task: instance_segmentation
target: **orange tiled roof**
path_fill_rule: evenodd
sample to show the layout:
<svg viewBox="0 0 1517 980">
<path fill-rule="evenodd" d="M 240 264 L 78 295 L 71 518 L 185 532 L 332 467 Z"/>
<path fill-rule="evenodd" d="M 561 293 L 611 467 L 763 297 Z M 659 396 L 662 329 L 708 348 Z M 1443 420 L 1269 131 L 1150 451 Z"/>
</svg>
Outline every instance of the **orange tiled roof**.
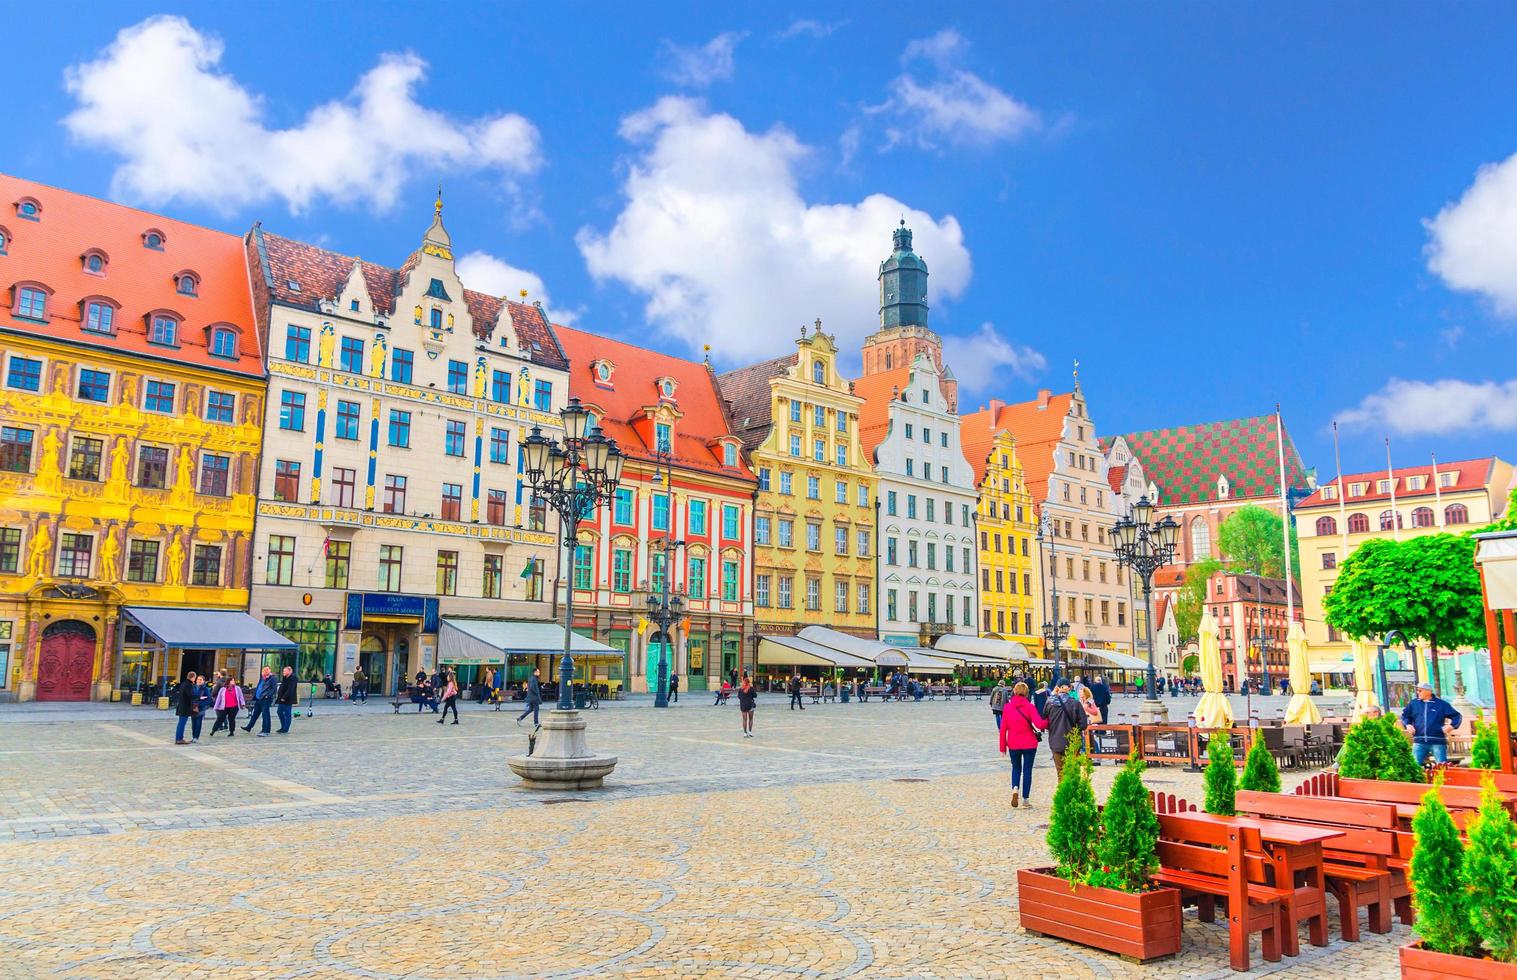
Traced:
<svg viewBox="0 0 1517 980">
<path fill-rule="evenodd" d="M 257 377 L 263 376 L 263 362 L 242 240 L 232 235 L 0 173 L 0 233 L 4 233 L 4 254 L 0 254 L 0 280 L 5 328 L 47 338 Z M 46 323 L 17 317 L 18 283 L 37 283 L 49 291 Z M 116 305 L 113 335 L 89 331 L 82 326 L 85 299 L 105 299 Z M 171 312 L 180 319 L 177 347 L 150 344 L 147 316 L 154 312 Z M 224 324 L 235 328 L 239 335 L 235 359 L 211 354 L 209 326 Z M 180 294 L 175 278 L 186 271 L 198 279 L 195 296 Z M 86 271 L 85 258 L 94 249 L 105 260 L 102 274 Z M 37 204 L 37 221 L 20 216 L 17 205 L 25 199 Z M 145 245 L 150 230 L 163 238 L 160 250 Z"/>
<path fill-rule="evenodd" d="M 1007 405 L 995 405 L 991 408 L 961 416 L 961 438 L 965 443 L 967 456 L 971 444 L 987 444 L 996 430 L 1005 429 L 1016 439 L 1019 458 L 1023 468 L 1025 486 L 1036 506 L 1046 499 L 1047 481 L 1053 470 L 1055 448 L 1062 435 L 1064 421 L 1070 409 L 1073 392 L 1049 395 L 1046 403 L 1038 399 Z M 977 450 L 971 461 L 979 477 L 983 478 L 985 463 L 984 454 Z"/>
<path fill-rule="evenodd" d="M 798 354 L 793 353 L 719 375 L 716 379 L 723 399 L 730 408 L 733 432 L 741 438 L 746 449 L 752 451 L 762 444 L 767 437 L 772 419 L 773 398 L 770 380 L 783 375 L 798 362 Z"/>
<path fill-rule="evenodd" d="M 674 405 L 683 416 L 674 424 L 672 448 L 676 465 L 750 480 L 754 479 L 741 452 L 736 467 L 723 466 L 721 446 L 715 440 L 738 436 L 733 431 L 712 370 L 706 365 L 559 325 L 553 327 L 570 363 L 569 395 L 601 410 L 600 427 L 630 458 L 653 459 L 653 446 L 641 436 L 632 423 L 646 408 L 660 404 L 655 380 L 666 377 L 676 381 Z M 597 384 L 592 373 L 592 361 L 607 360 L 614 366 L 609 387 Z"/>
<path fill-rule="evenodd" d="M 1113 493 L 1121 493 L 1128 469 L 1128 464 L 1122 464 L 1109 466 L 1107 472 L 1108 484 Z"/>
<path fill-rule="evenodd" d="M 1438 492 L 1445 493 L 1483 488 L 1491 478 L 1495 457 L 1484 457 L 1475 459 L 1437 463 L 1437 469 L 1440 476 L 1451 473 L 1457 474 L 1453 487 L 1438 487 Z M 1435 496 L 1433 465 L 1424 465 L 1394 468 L 1391 475 L 1395 480 L 1395 493 L 1397 500 Z M 1391 493 L 1378 490 L 1380 480 L 1388 479 L 1386 469 L 1375 471 L 1346 474 L 1340 480 L 1345 486 L 1357 483 L 1367 484 L 1365 494 L 1343 496 L 1345 507 L 1350 510 L 1363 503 L 1389 502 Z M 1337 507 L 1338 499 L 1324 497 L 1322 486 L 1336 486 L 1341 482 L 1336 479 L 1321 486 L 1297 505 L 1297 509 L 1328 504 Z M 1425 485 L 1421 490 L 1409 490 L 1407 477 L 1423 476 Z"/>
<path fill-rule="evenodd" d="M 874 451 L 889 433 L 889 411 L 891 401 L 910 384 L 910 368 L 903 366 L 859 378 L 853 382 L 853 394 L 865 400 L 859 411 L 859 436 L 865 459 L 874 463 Z"/>
</svg>

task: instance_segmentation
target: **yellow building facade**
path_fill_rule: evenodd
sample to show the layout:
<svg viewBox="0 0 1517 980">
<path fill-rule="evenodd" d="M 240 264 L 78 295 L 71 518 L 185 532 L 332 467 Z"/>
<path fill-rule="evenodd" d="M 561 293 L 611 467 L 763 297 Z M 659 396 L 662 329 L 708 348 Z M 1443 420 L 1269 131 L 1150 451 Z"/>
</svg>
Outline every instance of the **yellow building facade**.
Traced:
<svg viewBox="0 0 1517 980">
<path fill-rule="evenodd" d="M 1004 429 L 993 433 L 988 444 L 978 443 L 976 450 L 984 446 L 984 460 L 970 459 L 977 471 L 983 473 L 979 486 L 977 531 L 980 577 L 981 635 L 1021 642 L 1031 653 L 1041 649 L 1041 591 L 1038 580 L 1036 528 L 1032 499 L 1028 494 L 1014 438 Z"/>
<path fill-rule="evenodd" d="M 734 431 L 745 441 L 759 485 L 754 511 L 754 614 L 756 635 L 794 633 L 808 625 L 822 625 L 870 639 L 876 638 L 876 479 L 863 454 L 858 430 L 861 404 L 837 369 L 837 347 L 818 322 L 815 332 L 802 331 L 794 354 L 720 376 L 722 394 L 731 405 Z"/>
</svg>

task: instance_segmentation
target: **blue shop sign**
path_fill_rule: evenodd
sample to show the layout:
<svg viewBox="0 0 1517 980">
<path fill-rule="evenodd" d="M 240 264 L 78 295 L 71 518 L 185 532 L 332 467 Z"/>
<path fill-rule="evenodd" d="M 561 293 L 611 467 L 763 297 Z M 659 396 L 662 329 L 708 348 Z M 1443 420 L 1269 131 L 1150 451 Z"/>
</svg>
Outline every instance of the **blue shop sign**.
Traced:
<svg viewBox="0 0 1517 980">
<path fill-rule="evenodd" d="M 362 628 L 362 622 L 365 615 L 413 617 L 421 620 L 423 633 L 436 634 L 439 628 L 440 608 L 439 599 L 392 593 L 348 593 L 346 601 L 344 629 L 357 630 Z"/>
</svg>

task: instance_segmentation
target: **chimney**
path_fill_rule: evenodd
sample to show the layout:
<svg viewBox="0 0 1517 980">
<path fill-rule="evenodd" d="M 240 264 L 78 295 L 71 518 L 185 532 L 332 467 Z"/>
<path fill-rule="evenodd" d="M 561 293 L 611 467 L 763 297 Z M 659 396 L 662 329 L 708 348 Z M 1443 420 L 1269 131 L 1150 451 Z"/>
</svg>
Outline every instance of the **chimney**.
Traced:
<svg viewBox="0 0 1517 980">
<path fill-rule="evenodd" d="M 1037 397 L 1038 409 L 1046 409 L 1051 396 L 1051 391 L 1045 388 L 1038 390 Z"/>
<path fill-rule="evenodd" d="M 1001 409 L 1005 407 L 1005 403 L 997 399 L 991 399 L 989 403 L 989 408 L 991 423 L 994 424 Z"/>
</svg>

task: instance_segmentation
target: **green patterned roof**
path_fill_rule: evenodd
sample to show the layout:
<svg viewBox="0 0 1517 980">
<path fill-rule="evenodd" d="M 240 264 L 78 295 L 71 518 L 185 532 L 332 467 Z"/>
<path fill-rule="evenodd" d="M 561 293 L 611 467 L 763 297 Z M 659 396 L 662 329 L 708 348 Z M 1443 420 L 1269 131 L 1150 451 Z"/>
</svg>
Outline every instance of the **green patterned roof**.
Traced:
<svg viewBox="0 0 1517 980">
<path fill-rule="evenodd" d="M 1161 505 L 1197 504 L 1217 500 L 1217 478 L 1225 475 L 1230 485 L 1229 499 L 1244 499 L 1279 495 L 1279 469 L 1275 415 L 1264 416 L 1136 432 L 1123 436 L 1142 466 L 1146 479 L 1158 487 Z M 1287 486 L 1305 489 L 1308 476 L 1288 432 L 1284 433 Z M 1109 450 L 1113 438 L 1102 439 L 1102 448 Z"/>
</svg>

